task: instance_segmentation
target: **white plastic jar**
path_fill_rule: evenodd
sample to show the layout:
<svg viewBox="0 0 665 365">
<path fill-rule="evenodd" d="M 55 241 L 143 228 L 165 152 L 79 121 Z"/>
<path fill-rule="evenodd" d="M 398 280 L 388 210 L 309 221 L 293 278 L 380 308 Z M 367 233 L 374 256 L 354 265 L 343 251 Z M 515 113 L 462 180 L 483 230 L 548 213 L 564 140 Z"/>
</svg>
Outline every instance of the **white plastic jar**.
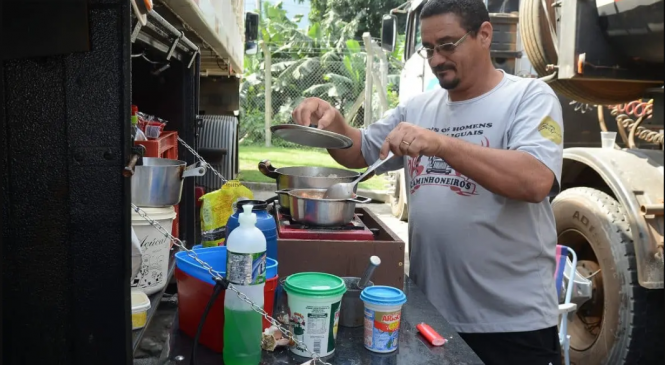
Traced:
<svg viewBox="0 0 665 365">
<path fill-rule="evenodd" d="M 360 298 L 364 303 L 365 307 L 364 314 L 364 345 L 368 350 L 378 353 L 389 353 L 397 350 L 398 346 L 402 307 L 406 300 L 405 294 L 399 289 L 387 286 L 373 286 L 365 288 L 361 294 Z"/>
</svg>

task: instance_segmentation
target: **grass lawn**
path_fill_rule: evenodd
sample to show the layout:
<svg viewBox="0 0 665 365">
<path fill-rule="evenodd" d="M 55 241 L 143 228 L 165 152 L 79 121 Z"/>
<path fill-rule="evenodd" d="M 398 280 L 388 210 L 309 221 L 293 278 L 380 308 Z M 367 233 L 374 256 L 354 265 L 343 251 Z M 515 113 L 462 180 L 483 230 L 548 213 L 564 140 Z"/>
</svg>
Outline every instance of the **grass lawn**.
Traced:
<svg viewBox="0 0 665 365">
<path fill-rule="evenodd" d="M 258 163 L 267 158 L 275 168 L 298 166 L 313 166 L 339 168 L 344 168 L 336 162 L 324 151 L 278 147 L 244 146 L 239 146 L 239 180 L 251 182 L 274 182 L 274 179 L 264 176 L 258 169 Z M 374 176 L 370 180 L 360 183 L 358 187 L 370 190 L 385 190 L 387 185 L 386 176 Z"/>
</svg>

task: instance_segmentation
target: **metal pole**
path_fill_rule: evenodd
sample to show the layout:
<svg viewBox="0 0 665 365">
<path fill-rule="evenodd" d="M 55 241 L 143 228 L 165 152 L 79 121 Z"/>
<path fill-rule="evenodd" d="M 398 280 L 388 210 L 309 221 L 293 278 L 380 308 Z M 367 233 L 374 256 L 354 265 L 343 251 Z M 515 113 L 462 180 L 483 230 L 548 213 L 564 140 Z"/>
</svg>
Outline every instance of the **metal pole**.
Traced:
<svg viewBox="0 0 665 365">
<path fill-rule="evenodd" d="M 261 41 L 261 47 L 263 51 L 264 55 L 264 60 L 265 98 L 265 147 L 271 147 L 271 132 L 270 128 L 272 123 L 272 118 L 273 114 L 272 107 L 272 85 L 271 62 L 271 54 L 269 48 L 264 41 Z"/>
<path fill-rule="evenodd" d="M 371 37 L 369 32 L 365 32 L 362 37 L 364 42 L 366 55 L 366 64 L 365 87 L 365 97 L 364 120 L 364 127 L 367 128 L 373 122 L 372 118 L 373 80 L 373 50 L 371 46 Z"/>
</svg>

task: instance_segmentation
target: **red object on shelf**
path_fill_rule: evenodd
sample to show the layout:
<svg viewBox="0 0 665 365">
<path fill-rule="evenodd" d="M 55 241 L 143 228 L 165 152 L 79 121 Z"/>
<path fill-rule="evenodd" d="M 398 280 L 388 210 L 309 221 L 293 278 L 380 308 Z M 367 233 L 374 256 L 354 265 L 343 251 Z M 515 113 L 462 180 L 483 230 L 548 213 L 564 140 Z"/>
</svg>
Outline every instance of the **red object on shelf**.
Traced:
<svg viewBox="0 0 665 365">
<path fill-rule="evenodd" d="M 374 233 L 364 225 L 356 214 L 353 221 L 343 227 L 309 227 L 292 221 L 288 215 L 277 210 L 278 227 L 278 237 L 284 239 L 321 240 L 363 241 L 374 241 Z"/>
<path fill-rule="evenodd" d="M 143 141 L 135 141 L 134 145 L 143 145 L 146 149 L 145 157 L 156 157 L 172 159 L 178 159 L 178 136 L 177 132 L 171 131 L 166 131 L 161 133 L 160 138 Z"/>
<path fill-rule="evenodd" d="M 447 341 L 433 329 L 428 325 L 424 323 L 419 323 L 416 327 L 423 337 L 424 337 L 434 346 L 440 346 L 444 345 Z"/>
<path fill-rule="evenodd" d="M 187 335 L 194 338 L 204 311 L 213 293 L 214 286 L 210 284 L 197 279 L 185 273 L 176 267 L 175 274 L 178 285 L 178 305 L 179 327 Z M 224 303 L 225 292 L 222 291 L 212 306 L 208 314 L 200 336 L 199 343 L 220 354 L 223 349 Z M 275 277 L 265 281 L 264 292 L 264 310 L 272 317 L 275 293 L 279 278 Z M 262 330 L 268 329 L 270 325 L 264 317 Z"/>
<path fill-rule="evenodd" d="M 145 147 L 145 153 L 144 157 L 149 157 L 164 158 L 178 160 L 178 136 L 177 132 L 171 131 L 166 131 L 161 133 L 160 138 L 143 141 L 134 141 L 134 145 L 141 145 Z M 174 208 L 176 213 L 176 217 L 173 222 L 172 229 L 172 236 L 179 238 L 179 207 L 177 204 Z"/>
</svg>

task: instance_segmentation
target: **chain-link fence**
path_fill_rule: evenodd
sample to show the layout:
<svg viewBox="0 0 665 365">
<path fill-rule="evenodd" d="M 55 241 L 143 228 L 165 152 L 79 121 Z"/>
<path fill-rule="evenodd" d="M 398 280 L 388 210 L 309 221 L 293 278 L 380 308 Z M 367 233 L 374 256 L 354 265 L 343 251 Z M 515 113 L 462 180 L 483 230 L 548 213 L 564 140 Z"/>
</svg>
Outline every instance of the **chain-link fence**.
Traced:
<svg viewBox="0 0 665 365">
<path fill-rule="evenodd" d="M 375 82 L 372 90 L 374 97 L 370 97 L 370 105 L 366 104 L 367 66 L 367 56 L 365 52 L 348 53 L 348 54 L 331 53 L 326 56 L 295 59 L 273 59 L 265 58 L 257 71 L 245 77 L 241 88 L 240 145 L 265 145 L 267 140 L 271 145 L 287 147 L 292 147 L 287 142 L 277 139 L 273 140 L 266 136 L 266 125 L 288 124 L 291 120 L 291 113 L 302 100 L 308 97 L 317 97 L 327 101 L 340 110 L 348 122 L 355 127 L 362 127 L 366 124 L 365 113 L 371 113 L 370 121 L 375 121 L 380 118 L 382 110 L 378 93 L 381 88 Z M 378 57 L 373 57 L 369 68 L 391 90 L 386 94 L 390 108 L 396 104 L 395 75 L 400 74 L 398 65 L 379 62 Z M 268 66 L 273 71 L 268 76 L 264 70 Z M 266 122 L 266 112 L 270 116 Z"/>
</svg>

